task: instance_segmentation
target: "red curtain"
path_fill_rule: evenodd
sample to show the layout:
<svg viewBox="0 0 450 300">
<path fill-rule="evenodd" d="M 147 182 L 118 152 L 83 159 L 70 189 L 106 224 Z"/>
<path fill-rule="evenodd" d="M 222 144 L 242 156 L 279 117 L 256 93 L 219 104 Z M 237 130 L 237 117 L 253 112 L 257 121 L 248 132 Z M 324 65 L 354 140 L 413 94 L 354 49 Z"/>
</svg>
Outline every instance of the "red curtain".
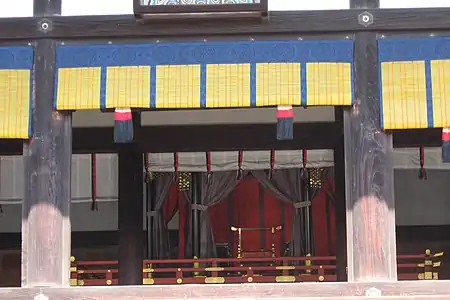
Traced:
<svg viewBox="0 0 450 300">
<path fill-rule="evenodd" d="M 211 218 L 215 241 L 221 243 L 228 243 L 230 236 L 230 226 L 243 227 L 247 228 L 274 227 L 282 225 L 284 230 L 284 237 L 286 242 L 290 240 L 292 219 L 294 211 L 293 206 L 287 202 L 284 206 L 285 214 L 284 223 L 281 219 L 281 212 L 282 206 L 279 199 L 269 191 L 265 189 L 260 189 L 258 180 L 252 178 L 248 178 L 239 183 L 234 192 L 234 199 L 230 199 L 223 201 L 209 209 Z M 256 231 L 244 232 L 242 244 L 244 248 L 250 250 L 259 250 L 261 247 L 260 232 Z M 271 249 L 271 234 L 268 230 L 265 234 L 265 240 L 264 249 Z M 282 234 L 278 231 L 275 235 L 275 245 L 279 255 Z M 229 224 L 229 209 L 230 201 L 234 201 L 234 209 L 233 224 Z M 264 208 L 263 225 L 260 219 L 260 196 L 264 197 Z M 260 195 L 260 190 L 262 190 L 263 195 Z"/>
<path fill-rule="evenodd" d="M 283 226 L 285 242 L 290 240 L 292 222 L 294 211 L 293 205 L 286 203 L 284 205 L 285 212 L 284 217 L 284 225 L 281 219 L 281 209 L 280 200 L 270 191 L 266 189 L 260 189 L 259 182 L 253 178 L 248 178 L 239 183 L 234 192 L 234 199 L 227 199 L 214 206 L 209 209 L 215 241 L 219 243 L 229 243 L 230 235 L 230 226 L 259 228 L 262 225 L 260 221 L 260 190 L 263 190 L 264 195 L 264 227 L 274 227 L 279 225 Z M 315 254 L 318 256 L 335 255 L 336 234 L 335 230 L 335 211 L 334 204 L 329 202 L 329 221 L 327 225 L 327 203 L 328 199 L 326 191 L 334 192 L 334 187 L 333 178 L 329 178 L 328 183 L 325 183 L 316 195 L 312 202 L 313 228 L 315 247 Z M 186 202 L 182 193 L 179 193 L 179 197 L 178 201 L 183 204 L 184 209 L 180 209 L 180 237 L 179 241 L 180 249 L 180 257 L 184 256 L 185 235 L 183 234 L 185 229 L 185 222 L 187 215 L 186 206 Z M 244 233 L 243 246 L 247 249 L 260 250 L 260 233 L 256 231 Z M 265 238 L 265 249 L 270 249 L 271 245 L 271 234 L 266 231 Z M 232 218 L 233 222 L 230 225 L 229 209 L 230 201 L 234 201 L 234 212 Z M 276 249 L 279 250 L 282 234 L 278 233 L 275 237 L 275 241 Z"/>
<path fill-rule="evenodd" d="M 321 188 L 315 197 L 312 202 L 313 226 L 315 249 L 315 256 L 322 256 L 335 255 L 336 239 L 335 214 L 335 208 L 333 203 L 331 203 L 326 191 L 333 193 L 334 191 L 334 180 L 330 176 L 327 183 L 323 184 Z M 329 207 L 329 219 L 327 225 L 327 200 Z"/>
</svg>

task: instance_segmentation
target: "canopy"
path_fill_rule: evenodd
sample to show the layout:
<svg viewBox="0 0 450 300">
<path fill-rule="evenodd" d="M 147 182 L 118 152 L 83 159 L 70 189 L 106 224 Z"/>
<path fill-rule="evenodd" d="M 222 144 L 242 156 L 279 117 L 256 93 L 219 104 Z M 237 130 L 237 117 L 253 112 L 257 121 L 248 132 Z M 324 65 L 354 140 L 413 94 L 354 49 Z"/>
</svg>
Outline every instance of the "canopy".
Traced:
<svg viewBox="0 0 450 300">
<path fill-rule="evenodd" d="M 178 171 L 183 172 L 207 172 L 207 161 L 205 152 L 177 152 L 178 160 Z M 243 151 L 242 160 L 242 169 L 247 170 L 253 170 L 270 169 L 271 159 L 271 151 Z M 223 151 L 219 152 L 210 152 L 211 158 L 211 171 L 217 171 L 236 170 L 239 168 L 238 163 L 239 158 L 238 151 Z M 399 169 L 416 169 L 420 168 L 420 163 L 419 148 L 403 148 L 394 150 L 394 168 Z M 274 169 L 301 168 L 303 164 L 302 150 L 274 150 Z M 149 153 L 149 169 L 153 172 L 175 172 L 175 157 L 174 153 Z M 308 150 L 306 159 L 307 167 L 331 167 L 334 165 L 333 150 Z M 450 169 L 450 164 L 446 164 L 442 163 L 441 154 L 441 147 L 437 148 L 425 148 L 425 156 L 424 165 L 426 169 Z"/>
</svg>

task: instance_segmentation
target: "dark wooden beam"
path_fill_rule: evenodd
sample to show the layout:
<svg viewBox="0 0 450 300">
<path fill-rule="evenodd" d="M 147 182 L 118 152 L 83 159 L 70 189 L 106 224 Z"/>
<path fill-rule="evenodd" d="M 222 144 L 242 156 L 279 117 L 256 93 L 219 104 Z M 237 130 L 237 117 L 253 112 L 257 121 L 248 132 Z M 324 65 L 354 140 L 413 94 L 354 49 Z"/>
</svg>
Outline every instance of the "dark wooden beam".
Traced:
<svg viewBox="0 0 450 300">
<path fill-rule="evenodd" d="M 380 85 L 377 38 L 376 33 L 363 32 L 355 34 L 354 60 L 355 76 L 355 103 L 353 108 L 345 110 L 344 117 L 345 154 L 346 168 L 346 195 L 348 278 L 349 282 L 370 281 L 397 281 L 396 255 L 393 154 L 392 134 L 383 132 L 380 127 Z M 379 6 L 379 0 L 350 1 L 352 8 L 373 8 Z"/>
<path fill-rule="evenodd" d="M 129 144 L 118 144 L 118 172 L 119 176 L 118 191 L 118 217 L 119 239 L 119 281 L 121 285 L 138 285 L 142 284 L 142 267 L 144 248 L 144 240 L 142 235 L 143 225 L 143 174 L 144 170 L 143 165 L 143 155 L 135 143 Z M 134 132 L 139 134 L 140 118 L 139 113 L 133 113 Z"/>
<path fill-rule="evenodd" d="M 281 289 L 280 283 L 270 284 L 215 284 L 193 285 L 179 285 L 128 287 L 121 286 L 101 287 L 69 288 L 54 289 L 50 288 L 30 289 L 0 289 L 0 299 L 27 300 L 32 299 L 37 295 L 42 294 L 50 299 L 65 299 L 70 300 L 91 299 L 125 300 L 137 298 L 142 300 L 161 299 L 173 300 L 178 299 L 235 299 L 239 294 L 239 299 L 292 299 L 313 300 L 318 299 L 343 300 L 374 299 L 407 300 L 447 300 L 450 296 L 450 281 L 444 281 L 426 280 L 422 281 L 404 281 L 392 283 L 369 282 L 363 283 L 317 283 L 283 284 Z M 373 287 L 380 291 L 382 297 L 368 297 L 364 295 Z"/>
<path fill-rule="evenodd" d="M 335 189 L 334 193 L 335 197 L 335 211 L 336 245 L 336 263 L 337 271 L 336 270 L 337 280 L 343 282 L 347 281 L 347 243 L 346 220 L 346 197 L 345 166 L 345 144 L 344 135 L 341 136 L 334 149 L 334 179 Z M 342 107 L 335 107 L 335 117 L 337 122 L 343 131 L 343 116 L 344 112 Z"/>
<path fill-rule="evenodd" d="M 338 33 L 368 31 L 425 31 L 446 30 L 450 29 L 450 25 L 447 21 L 450 15 L 450 8 L 426 8 L 416 9 L 406 8 L 404 9 L 368 9 L 276 12 L 270 12 L 267 21 L 255 22 L 241 22 L 235 21 L 231 23 L 227 21 L 182 23 L 178 22 L 160 24 L 141 24 L 136 21 L 134 15 L 104 16 L 46 17 L 45 21 L 51 26 L 52 30 L 42 30 L 41 23 L 43 18 L 12 18 L 0 19 L 0 40 L 36 39 L 49 38 L 61 39 L 88 38 L 120 38 L 124 39 L 137 38 L 177 38 L 183 40 L 187 37 L 229 35 L 305 34 L 322 33 Z M 370 12 L 374 17 L 374 23 L 369 26 L 362 26 L 358 21 L 358 15 L 365 11 Z"/>
<path fill-rule="evenodd" d="M 54 80 L 56 53 L 56 41 L 48 39 L 42 39 L 35 43 L 34 65 L 32 77 L 33 90 L 32 99 L 32 122 L 33 134 L 30 140 L 24 143 L 23 151 L 24 165 L 24 196 L 22 208 L 22 287 L 46 286 L 60 287 L 69 285 L 70 251 L 70 214 L 71 182 L 70 178 L 72 156 L 71 113 L 53 112 Z M 61 0 L 34 0 L 34 12 L 36 16 L 42 16 L 60 14 Z"/>
<path fill-rule="evenodd" d="M 336 124 L 328 122 L 319 123 L 301 123 L 295 124 L 295 133 L 296 139 L 292 141 L 276 141 L 274 137 L 274 125 L 270 124 L 250 125 L 212 125 L 204 126 L 198 125 L 176 126 L 161 126 L 143 127 L 140 132 L 144 138 L 140 141 L 141 151 L 146 152 L 194 151 L 239 149 L 255 150 L 262 149 L 299 149 L 303 147 L 310 149 L 333 149 L 342 133 L 342 129 Z M 109 128 L 73 128 L 73 153 L 79 154 L 86 153 L 110 153 L 118 151 L 116 146 L 113 142 L 113 127 Z M 441 129 L 421 129 L 419 130 L 407 130 L 397 131 L 392 133 L 395 148 L 416 147 L 422 146 L 429 147 L 441 147 Z M 22 155 L 22 140 L 0 140 L 0 155 Z M 168 136 L 170 139 L 164 138 Z"/>
</svg>

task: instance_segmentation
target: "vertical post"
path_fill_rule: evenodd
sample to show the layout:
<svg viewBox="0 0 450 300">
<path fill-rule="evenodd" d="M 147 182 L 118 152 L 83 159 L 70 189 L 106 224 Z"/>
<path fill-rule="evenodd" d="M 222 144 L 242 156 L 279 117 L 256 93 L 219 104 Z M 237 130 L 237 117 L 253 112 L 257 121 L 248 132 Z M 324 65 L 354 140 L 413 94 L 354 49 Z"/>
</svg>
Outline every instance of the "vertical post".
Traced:
<svg viewBox="0 0 450 300">
<path fill-rule="evenodd" d="M 347 243 L 346 220 L 346 202 L 345 179 L 345 173 L 344 134 L 339 139 L 339 141 L 334 150 L 334 174 L 335 193 L 334 191 L 335 199 L 335 211 L 336 245 L 336 256 L 337 280 L 342 282 L 347 280 Z M 341 132 L 343 132 L 343 107 L 335 107 L 335 121 L 341 126 Z"/>
<path fill-rule="evenodd" d="M 153 251 L 152 244 L 155 239 L 154 234 L 153 221 L 154 217 L 155 201 L 155 186 L 151 179 L 148 179 L 146 183 L 146 196 L 147 212 L 146 216 L 147 224 L 147 259 L 155 259 L 155 254 Z"/>
<path fill-rule="evenodd" d="M 71 241 L 70 210 L 72 136 L 71 114 L 67 112 L 59 112 L 53 111 L 56 46 L 56 40 L 42 39 L 35 42 L 34 64 L 32 74 L 33 91 L 32 96 L 32 110 L 31 114 L 33 134 L 29 141 L 25 142 L 23 150 L 24 172 L 24 195 L 22 209 L 22 287 L 50 286 L 55 287 L 69 286 Z M 34 0 L 34 17 L 43 18 L 54 15 L 61 15 L 61 0 Z M 46 20 L 47 24 L 41 30 L 52 30 L 52 26 Z"/>
<path fill-rule="evenodd" d="M 347 243 L 348 259 L 348 278 L 350 282 L 369 281 L 397 281 L 396 258 L 395 219 L 393 172 L 393 155 L 392 134 L 382 131 L 380 127 L 380 86 L 377 39 L 376 33 L 368 32 L 355 33 L 354 64 L 354 74 L 356 102 L 352 110 L 345 110 L 344 119 L 346 174 Z M 351 9 L 379 8 L 379 0 L 351 0 Z"/>
<path fill-rule="evenodd" d="M 192 189 L 191 187 L 192 196 L 191 194 L 192 199 L 191 212 L 191 228 L 192 232 L 191 235 L 192 239 L 191 243 L 192 247 L 192 257 L 200 257 L 200 229 L 201 231 L 200 224 L 200 211 L 197 205 L 200 205 L 201 177 L 201 173 L 192 173 L 191 175 L 192 181 L 191 180 Z"/>
<path fill-rule="evenodd" d="M 142 268 L 144 248 L 143 225 L 143 174 L 144 170 L 143 163 L 143 155 L 136 143 L 119 145 L 118 158 L 119 177 L 118 196 L 118 216 L 119 238 L 119 285 L 138 285 L 142 284 Z M 141 122 L 139 113 L 133 112 L 133 118 L 134 132 L 138 133 Z M 135 135 L 137 140 L 139 140 L 137 135 Z"/>
</svg>

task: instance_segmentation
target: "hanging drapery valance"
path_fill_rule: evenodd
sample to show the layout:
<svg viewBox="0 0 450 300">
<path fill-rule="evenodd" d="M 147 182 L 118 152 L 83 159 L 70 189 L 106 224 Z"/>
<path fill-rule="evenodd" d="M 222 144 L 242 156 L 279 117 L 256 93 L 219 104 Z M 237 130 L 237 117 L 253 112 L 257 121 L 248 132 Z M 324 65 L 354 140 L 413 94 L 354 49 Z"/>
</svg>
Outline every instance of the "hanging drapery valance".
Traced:
<svg viewBox="0 0 450 300">
<path fill-rule="evenodd" d="M 243 151 L 241 166 L 238 151 L 224 151 L 222 152 L 210 152 L 210 168 L 212 172 L 238 170 L 240 166 L 243 170 L 262 170 L 271 168 L 271 156 L 270 151 Z M 208 167 L 205 152 L 178 152 L 178 172 L 208 172 Z M 303 167 L 302 150 L 275 150 L 274 169 L 282 169 L 299 168 Z M 175 167 L 174 157 L 173 153 L 149 153 L 149 170 L 155 172 L 175 172 Z M 329 167 L 333 165 L 333 150 L 313 150 L 308 152 L 308 162 L 307 167 Z"/>
<path fill-rule="evenodd" d="M 265 107 L 281 105 L 313 106 L 324 105 L 339 106 L 352 104 L 353 74 L 352 68 L 353 56 L 353 41 L 346 40 L 318 41 L 284 40 L 278 41 L 202 42 L 168 43 L 124 45 L 71 45 L 57 47 L 57 65 L 55 109 L 62 110 L 101 109 L 126 107 L 146 109 L 184 109 Z"/>
<path fill-rule="evenodd" d="M 434 37 L 427 38 L 387 38 L 378 40 L 381 81 L 381 123 L 383 129 L 410 129 L 450 127 L 450 89 L 450 38 Z"/>
<path fill-rule="evenodd" d="M 28 139 L 31 135 L 31 90 L 32 92 L 31 72 L 33 65 L 33 48 L 28 46 L 14 46 L 12 47 L 0 47 L 0 139 L 4 138 L 9 139 Z"/>
<path fill-rule="evenodd" d="M 207 165 L 205 152 L 178 152 L 178 163 L 177 167 L 179 172 L 207 172 Z M 238 151 L 226 151 L 218 152 L 211 152 L 211 171 L 224 171 L 239 170 L 239 155 Z M 419 148 L 400 148 L 394 150 L 394 169 L 414 169 L 419 170 L 420 166 L 420 161 Z M 270 163 L 271 162 L 270 151 L 243 151 L 242 162 L 241 166 L 243 170 L 267 170 L 271 168 Z M 303 168 L 302 150 L 276 150 L 273 169 L 280 169 Z M 174 172 L 175 168 L 174 157 L 173 153 L 149 153 L 149 170 L 153 172 Z M 308 168 L 325 168 L 334 166 L 334 161 L 333 150 L 308 150 L 307 165 Z M 440 147 L 424 149 L 424 165 L 426 169 L 450 169 L 449 164 L 442 163 L 442 152 Z"/>
</svg>

